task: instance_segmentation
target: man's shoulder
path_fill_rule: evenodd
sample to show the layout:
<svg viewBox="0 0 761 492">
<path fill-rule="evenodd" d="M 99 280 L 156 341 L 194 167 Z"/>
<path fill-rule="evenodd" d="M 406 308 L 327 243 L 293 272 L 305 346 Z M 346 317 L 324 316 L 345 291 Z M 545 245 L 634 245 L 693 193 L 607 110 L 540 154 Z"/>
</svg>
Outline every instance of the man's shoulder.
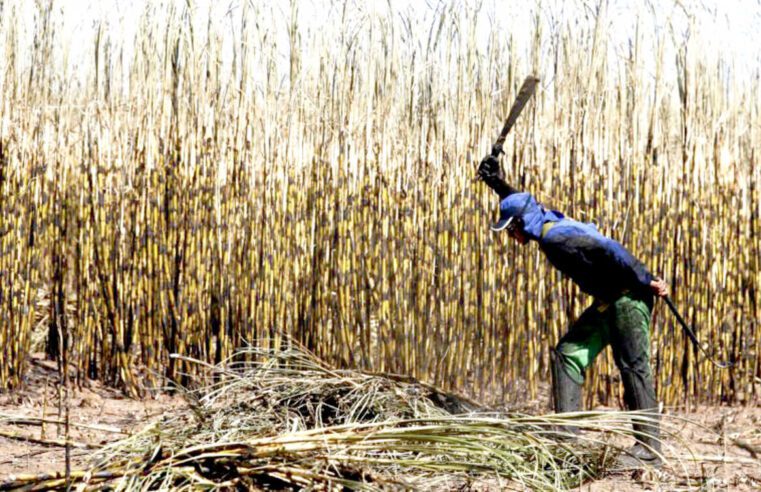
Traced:
<svg viewBox="0 0 761 492">
<path fill-rule="evenodd" d="M 564 219 L 554 224 L 549 230 L 545 236 L 546 240 L 551 242 L 556 241 L 561 241 L 577 237 L 586 237 L 593 238 L 597 240 L 602 240 L 606 239 L 597 229 L 594 224 L 584 223 L 569 219 Z"/>
</svg>

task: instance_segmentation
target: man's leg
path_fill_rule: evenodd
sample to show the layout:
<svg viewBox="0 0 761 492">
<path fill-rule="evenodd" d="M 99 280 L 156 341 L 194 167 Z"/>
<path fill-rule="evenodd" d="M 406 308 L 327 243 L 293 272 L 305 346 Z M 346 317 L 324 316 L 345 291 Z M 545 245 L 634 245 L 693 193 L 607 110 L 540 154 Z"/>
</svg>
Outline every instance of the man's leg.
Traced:
<svg viewBox="0 0 761 492">
<path fill-rule="evenodd" d="M 577 320 L 551 353 L 553 394 L 555 412 L 560 413 L 577 411 L 581 410 L 581 397 L 586 368 L 590 365 L 602 349 L 609 343 L 608 338 L 607 313 L 600 310 L 599 304 L 595 303 L 585 310 L 581 317 Z"/>
<path fill-rule="evenodd" d="M 639 417 L 633 426 L 638 443 L 624 456 L 619 461 L 619 467 L 637 467 L 643 464 L 660 465 L 660 420 L 650 365 L 650 336 L 649 329 L 652 305 L 652 298 L 639 298 L 626 295 L 622 297 L 613 304 L 613 321 L 610 328 L 610 338 L 616 363 L 620 371 L 624 388 L 624 400 L 630 410 L 650 412 L 650 415 Z"/>
</svg>

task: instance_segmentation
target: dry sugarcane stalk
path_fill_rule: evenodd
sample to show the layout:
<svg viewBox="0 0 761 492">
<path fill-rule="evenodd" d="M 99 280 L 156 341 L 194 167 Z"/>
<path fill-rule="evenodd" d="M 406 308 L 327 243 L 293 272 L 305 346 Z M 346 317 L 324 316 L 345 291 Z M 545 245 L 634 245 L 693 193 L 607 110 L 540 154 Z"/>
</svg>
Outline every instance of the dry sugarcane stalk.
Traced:
<svg viewBox="0 0 761 492">
<path fill-rule="evenodd" d="M 68 445 L 74 448 L 81 449 L 97 449 L 98 446 L 91 444 L 68 440 L 55 439 L 57 440 L 43 439 L 35 438 L 35 437 L 13 432 L 0 430 L 0 436 L 10 439 L 22 441 L 26 441 L 47 446 L 51 446 L 66 447 Z"/>
<path fill-rule="evenodd" d="M 472 190 L 468 167 L 492 141 L 489 123 L 508 115 L 517 73 L 546 73 L 542 98 L 517 122 L 504 146 L 508 180 L 576 219 L 595 222 L 671 282 L 673 298 L 689 324 L 704 327 L 700 339 L 737 362 L 732 371 L 720 371 L 695 355 L 660 307 L 656 309 L 652 344 L 659 399 L 670 405 L 699 399 L 753 404 L 758 397 L 761 305 L 759 128 L 750 124 L 759 112 L 759 81 L 744 84 L 724 77 L 722 57 L 694 35 L 681 46 L 637 32 L 630 54 L 612 60 L 604 8 L 597 17 L 569 10 L 579 25 L 547 27 L 540 16 L 530 28 L 530 41 L 493 36 L 479 49 L 471 7 L 418 19 L 414 13 L 366 15 L 355 6 L 329 10 L 324 29 L 308 30 L 296 13 L 281 34 L 275 8 L 250 6 L 228 14 L 212 4 L 202 20 L 182 6 L 149 4 L 139 18 L 132 50 L 126 50 L 109 23 L 76 39 L 92 53 L 78 67 L 85 84 L 53 56 L 64 21 L 52 10 L 31 44 L 19 29 L 21 15 L 5 6 L 0 27 L 0 180 L 0 342 L 7 351 L 0 361 L 0 388 L 18 388 L 28 372 L 29 354 L 44 346 L 52 312 L 68 332 L 71 380 L 100 379 L 136 396 L 207 370 L 170 353 L 217 364 L 247 342 L 264 338 L 277 347 L 291 336 L 333 363 L 407 375 L 490 401 L 533 398 L 548 375 L 547 351 L 589 300 L 555 275 L 541 258 L 516 250 L 485 230 L 494 198 Z M 611 405 L 620 399 L 612 358 L 604 354 L 590 375 L 588 398 Z M 290 73 L 280 76 L 281 39 L 288 39 Z M 643 53 L 655 43 L 656 78 L 650 77 Z M 236 40 L 225 39 L 229 21 L 240 27 Z M 676 68 L 665 57 L 673 48 L 680 56 Z M 546 59 L 540 56 L 547 35 L 552 36 Z M 413 25 L 426 26 L 424 39 L 418 39 Z"/>
</svg>

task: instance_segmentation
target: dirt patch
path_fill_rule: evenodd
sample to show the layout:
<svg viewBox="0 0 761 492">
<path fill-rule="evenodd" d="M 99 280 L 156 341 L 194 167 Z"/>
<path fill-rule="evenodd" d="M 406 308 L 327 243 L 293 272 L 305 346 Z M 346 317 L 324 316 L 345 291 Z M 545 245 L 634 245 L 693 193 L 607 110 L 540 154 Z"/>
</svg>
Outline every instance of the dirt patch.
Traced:
<svg viewBox="0 0 761 492">
<path fill-rule="evenodd" d="M 664 437 L 664 454 L 674 465 L 665 467 L 661 470 L 644 473 L 639 472 L 623 475 L 612 475 L 582 486 L 580 490 L 598 492 L 613 490 L 620 492 L 631 492 L 645 490 L 715 490 L 754 491 L 761 490 L 761 406 L 757 404 L 748 407 L 700 406 L 688 410 L 664 408 L 665 426 L 673 435 Z M 551 411 L 549 383 L 541 384 L 537 399 L 516 403 L 512 408 L 528 414 L 541 414 Z M 617 410 L 618 408 L 598 406 L 593 410 Z"/>
<path fill-rule="evenodd" d="M 0 395 L 0 477 L 24 473 L 32 474 L 63 471 L 65 467 L 65 450 L 55 442 L 63 442 L 65 434 L 64 426 L 60 423 L 63 419 L 57 385 L 58 377 L 55 364 L 35 355 L 26 387 L 11 394 Z M 91 452 L 83 446 L 96 447 L 111 441 L 123 438 L 160 416 L 183 404 L 181 398 L 161 394 L 141 401 L 126 398 L 119 392 L 94 381 L 85 381 L 81 388 L 73 388 L 69 401 L 70 427 L 71 439 L 82 446 L 71 450 L 72 468 L 82 467 Z M 25 436 L 35 441 L 23 440 Z"/>
<path fill-rule="evenodd" d="M 668 420 L 672 431 L 678 431 L 678 436 L 666 437 L 664 453 L 673 464 L 655 472 L 605 477 L 581 489 L 592 491 L 687 490 L 713 490 L 756 491 L 761 489 L 761 408 L 756 407 L 738 408 L 709 406 L 697 408 L 693 413 L 674 412 Z"/>
</svg>

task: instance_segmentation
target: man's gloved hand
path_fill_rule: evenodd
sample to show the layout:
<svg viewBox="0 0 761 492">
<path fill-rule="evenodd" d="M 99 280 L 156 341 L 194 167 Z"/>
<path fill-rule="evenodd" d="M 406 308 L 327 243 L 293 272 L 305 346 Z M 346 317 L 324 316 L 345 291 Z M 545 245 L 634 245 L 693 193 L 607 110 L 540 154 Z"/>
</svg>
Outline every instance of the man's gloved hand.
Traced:
<svg viewBox="0 0 761 492">
<path fill-rule="evenodd" d="M 494 192 L 498 194 L 501 200 L 513 193 L 519 192 L 518 190 L 507 184 L 504 180 L 505 175 L 498 161 L 498 156 L 501 151 L 501 146 L 490 154 L 483 158 L 479 165 L 477 173 L 479 178 L 487 184 Z"/>
<path fill-rule="evenodd" d="M 498 181 L 504 181 L 504 174 L 496 156 L 490 154 L 483 158 L 478 167 L 478 176 L 488 185 L 493 187 L 492 184 Z"/>
</svg>

